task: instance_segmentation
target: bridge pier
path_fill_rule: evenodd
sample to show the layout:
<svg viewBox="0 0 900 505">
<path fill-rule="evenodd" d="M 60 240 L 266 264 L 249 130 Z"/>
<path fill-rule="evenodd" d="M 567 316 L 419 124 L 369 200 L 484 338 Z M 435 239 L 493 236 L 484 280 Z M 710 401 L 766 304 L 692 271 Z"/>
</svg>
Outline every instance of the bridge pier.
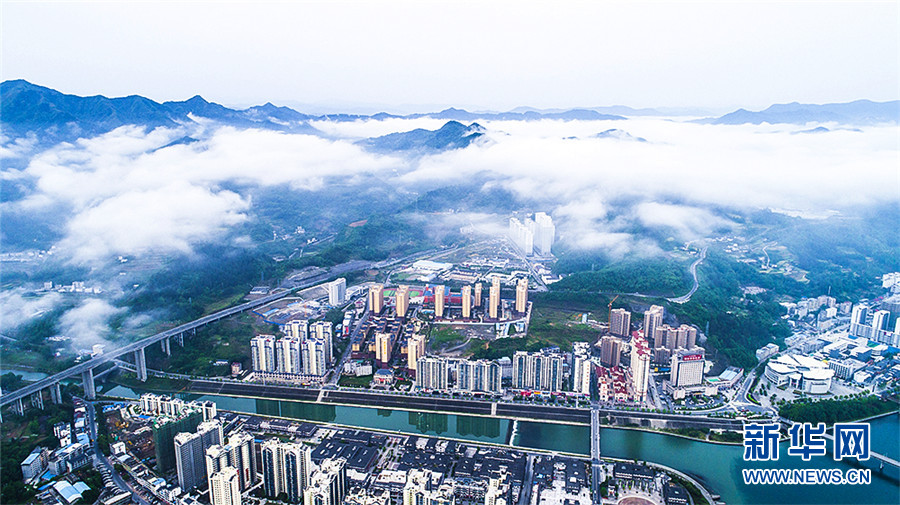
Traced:
<svg viewBox="0 0 900 505">
<path fill-rule="evenodd" d="M 171 353 L 170 342 L 169 338 L 165 338 L 160 341 L 162 350 L 167 356 L 171 356 Z"/>
<path fill-rule="evenodd" d="M 31 403 L 33 407 L 36 407 L 42 410 L 44 409 L 44 404 L 41 390 L 31 395 Z"/>
<path fill-rule="evenodd" d="M 51 400 L 54 404 L 58 404 L 62 403 L 62 396 L 60 387 L 59 383 L 54 383 L 50 388 Z"/>
<path fill-rule="evenodd" d="M 95 388 L 93 370 L 89 369 L 82 373 L 82 379 L 85 397 L 88 400 L 96 400 L 96 392 Z"/>
<path fill-rule="evenodd" d="M 147 373 L 145 353 L 144 348 L 140 348 L 134 352 L 134 357 L 137 376 L 138 380 L 145 382 L 147 379 Z"/>
<path fill-rule="evenodd" d="M 21 416 L 24 416 L 24 404 L 21 398 L 20 398 L 13 402 L 12 408 L 13 412 Z"/>
<path fill-rule="evenodd" d="M 176 342 L 179 346 L 184 347 L 184 338 L 183 333 L 179 333 L 179 334 L 175 336 L 175 338 Z"/>
</svg>

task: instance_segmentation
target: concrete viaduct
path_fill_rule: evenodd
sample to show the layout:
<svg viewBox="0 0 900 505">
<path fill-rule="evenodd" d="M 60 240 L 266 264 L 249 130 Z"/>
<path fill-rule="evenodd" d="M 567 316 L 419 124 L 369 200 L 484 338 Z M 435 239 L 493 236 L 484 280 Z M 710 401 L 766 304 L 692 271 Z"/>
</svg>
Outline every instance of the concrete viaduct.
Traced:
<svg viewBox="0 0 900 505">
<path fill-rule="evenodd" d="M 166 355 L 171 355 L 171 339 L 183 347 L 185 334 L 195 334 L 197 328 L 248 310 L 251 310 L 290 295 L 294 290 L 284 290 L 205 316 L 193 321 L 145 338 L 115 350 L 110 351 L 58 373 L 11 392 L 4 393 L 0 398 L 0 407 L 11 405 L 13 410 L 20 415 L 24 413 L 24 400 L 29 398 L 32 405 L 40 408 L 44 407 L 42 392 L 49 389 L 51 400 L 55 403 L 61 403 L 62 399 L 59 383 L 66 378 L 81 376 L 85 396 L 88 400 L 96 398 L 94 369 L 124 357 L 133 356 L 138 379 L 146 382 L 147 374 L 145 350 L 149 345 L 160 344 Z M 321 281 L 322 275 L 303 283 L 311 285 Z"/>
</svg>

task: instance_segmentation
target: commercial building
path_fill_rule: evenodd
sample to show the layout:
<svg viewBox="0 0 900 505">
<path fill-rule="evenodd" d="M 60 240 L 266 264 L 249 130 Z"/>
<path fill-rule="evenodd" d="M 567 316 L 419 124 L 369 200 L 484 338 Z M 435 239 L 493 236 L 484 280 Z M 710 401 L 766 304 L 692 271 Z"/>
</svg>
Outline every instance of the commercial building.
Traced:
<svg viewBox="0 0 900 505">
<path fill-rule="evenodd" d="M 327 284 L 327 288 L 329 304 L 333 306 L 338 306 L 344 304 L 346 300 L 346 278 L 339 278 Z"/>
<path fill-rule="evenodd" d="M 631 342 L 631 365 L 632 386 L 636 401 L 641 402 L 645 402 L 648 389 L 650 371 L 650 351 L 644 338 L 639 335 L 633 338 Z"/>
<path fill-rule="evenodd" d="M 779 352 L 779 348 L 777 344 L 773 343 L 769 343 L 756 351 L 755 355 L 756 355 L 758 362 L 764 361 Z"/>
<path fill-rule="evenodd" d="M 611 368 L 619 366 L 621 353 L 623 345 L 623 341 L 616 336 L 602 336 L 600 343 L 600 361 L 603 366 Z"/>
<path fill-rule="evenodd" d="M 210 477 L 210 482 L 209 493 L 211 505 L 241 505 L 241 492 L 237 470 L 232 467 L 227 467 Z"/>
<path fill-rule="evenodd" d="M 679 349 L 671 358 L 670 382 L 676 387 L 699 385 L 703 382 L 703 376 L 705 364 L 705 349 L 698 347 L 690 349 Z"/>
<path fill-rule="evenodd" d="M 379 283 L 369 287 L 368 296 L 368 306 L 370 311 L 377 315 L 381 313 L 384 308 L 384 286 Z"/>
<path fill-rule="evenodd" d="M 824 362 L 816 359 L 800 355 L 787 354 L 768 361 L 764 376 L 773 384 L 777 386 L 785 385 L 791 388 L 800 390 L 805 393 L 814 394 L 824 394 L 829 391 L 835 371 Z"/>
<path fill-rule="evenodd" d="M 515 311 L 520 314 L 524 314 L 527 310 L 528 294 L 528 282 L 527 278 L 523 278 L 518 281 L 516 289 L 515 307 Z"/>
<path fill-rule="evenodd" d="M 278 365 L 276 357 L 276 338 L 272 335 L 257 335 L 251 339 L 250 343 L 252 367 L 254 371 L 269 372 L 274 372 L 278 370 Z"/>
<path fill-rule="evenodd" d="M 630 335 L 630 331 L 631 313 L 622 308 L 610 310 L 609 325 L 609 332 L 613 335 L 622 337 L 626 337 Z"/>
<path fill-rule="evenodd" d="M 341 458 L 324 460 L 313 475 L 309 486 L 304 490 L 304 505 L 341 505 L 349 487 L 347 476 L 346 461 Z"/>
<path fill-rule="evenodd" d="M 563 390 L 564 366 L 566 360 L 564 355 L 554 348 L 550 348 L 535 352 L 517 351 L 513 358 L 513 387 L 520 389 L 535 390 L 551 392 Z"/>
</svg>

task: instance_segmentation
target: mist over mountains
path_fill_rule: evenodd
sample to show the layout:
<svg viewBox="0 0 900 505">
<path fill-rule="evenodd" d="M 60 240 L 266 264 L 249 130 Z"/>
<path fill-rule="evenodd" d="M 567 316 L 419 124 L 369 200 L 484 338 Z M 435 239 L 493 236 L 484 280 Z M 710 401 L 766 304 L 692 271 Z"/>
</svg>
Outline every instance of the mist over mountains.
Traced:
<svg viewBox="0 0 900 505">
<path fill-rule="evenodd" d="M 172 128 L 211 121 L 240 128 L 258 128 L 289 133 L 321 134 L 311 123 L 318 121 L 338 122 L 375 120 L 432 118 L 462 122 L 491 121 L 533 121 L 548 120 L 581 121 L 624 120 L 628 117 L 661 116 L 674 109 L 636 109 L 620 106 L 541 111 L 523 106 L 508 112 L 471 112 L 451 107 L 439 112 L 402 115 L 380 113 L 371 115 L 345 114 L 310 115 L 270 103 L 241 110 L 232 109 L 206 100 L 199 95 L 184 101 L 157 102 L 138 95 L 114 98 L 99 96 L 82 97 L 67 94 L 22 80 L 10 80 L 0 84 L 0 120 L 6 137 L 18 137 L 33 133 L 41 141 L 47 143 L 98 135 L 126 125 Z M 754 112 L 741 109 L 719 117 L 696 120 L 708 124 L 796 124 L 836 122 L 842 124 L 872 125 L 885 123 L 896 124 L 900 118 L 900 101 L 882 102 L 859 100 L 851 103 L 821 105 L 792 103 L 774 105 L 762 111 Z M 391 145 L 403 146 L 405 142 L 394 137 L 371 143 L 389 150 Z M 459 144 L 456 139 L 447 145 Z"/>
<path fill-rule="evenodd" d="M 311 115 L 269 103 L 237 111 L 196 97 L 185 101 L 160 103 L 141 97 L 77 97 L 18 80 L 0 84 L 0 156 L 2 168 L 0 251 L 26 260 L 4 264 L 4 279 L 13 287 L 0 293 L 5 327 L 28 319 L 37 313 L 59 311 L 69 333 L 104 336 L 109 321 L 128 327 L 147 298 L 165 299 L 157 272 L 213 272 L 216 283 L 249 264 L 264 270 L 290 257 L 328 264 L 357 259 L 376 261 L 426 247 L 437 247 L 504 235 L 511 214 L 548 211 L 556 222 L 560 258 L 579 265 L 661 256 L 693 240 L 737 232 L 749 223 L 772 222 L 785 228 L 813 221 L 795 216 L 830 216 L 824 223 L 875 223 L 881 231 L 900 227 L 896 186 L 871 182 L 895 179 L 898 162 L 896 102 L 773 107 L 758 113 L 742 111 L 698 123 L 686 118 L 657 117 L 652 111 L 621 108 L 536 111 L 524 108 L 502 113 L 450 109 L 430 114 Z M 25 292 L 49 280 L 56 282 L 89 281 L 109 295 L 102 303 L 66 301 L 51 293 L 33 299 Z M 860 246 L 890 250 L 889 233 L 880 231 L 878 240 L 858 241 Z"/>
</svg>

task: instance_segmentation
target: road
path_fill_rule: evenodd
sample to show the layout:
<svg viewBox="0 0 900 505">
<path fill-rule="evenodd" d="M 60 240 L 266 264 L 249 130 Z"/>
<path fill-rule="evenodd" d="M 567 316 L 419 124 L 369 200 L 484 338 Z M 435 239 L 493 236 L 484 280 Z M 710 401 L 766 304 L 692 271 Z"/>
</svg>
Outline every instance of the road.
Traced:
<svg viewBox="0 0 900 505">
<path fill-rule="evenodd" d="M 113 465 L 100 449 L 97 438 L 97 429 L 94 403 L 86 401 L 87 425 L 89 428 L 89 435 L 92 445 L 94 456 L 94 467 L 101 465 L 109 472 L 110 477 L 116 486 L 121 490 L 131 492 L 133 502 L 142 505 L 151 505 L 138 493 L 129 485 L 124 480 L 116 471 Z"/>
<path fill-rule="evenodd" d="M 687 294 L 680 297 L 672 298 L 667 298 L 667 300 L 673 303 L 683 304 L 689 301 L 692 296 L 697 290 L 699 286 L 699 282 L 697 274 L 697 268 L 700 263 L 705 260 L 709 246 L 704 246 L 701 251 L 700 257 L 691 264 L 690 268 L 690 272 L 693 278 L 693 285 L 691 289 Z"/>
<path fill-rule="evenodd" d="M 603 475 L 603 469 L 601 460 L 600 433 L 600 428 L 599 405 L 597 401 L 591 401 L 591 425 L 590 429 L 591 457 L 591 469 L 592 473 L 591 480 L 593 503 L 599 505 L 602 503 L 602 497 L 600 487 Z"/>
<path fill-rule="evenodd" d="M 194 380 L 189 388 L 192 393 L 231 396 L 241 396 L 309 402 L 317 402 L 322 392 L 320 403 L 325 404 L 341 404 L 448 413 L 471 414 L 491 416 L 493 402 L 483 400 L 379 393 L 375 392 L 305 388 L 229 381 Z M 493 415 L 502 418 L 515 418 L 573 423 L 587 425 L 591 423 L 590 409 L 522 403 L 498 403 Z M 732 430 L 742 429 L 742 422 L 729 419 L 710 418 L 699 415 L 626 411 L 598 408 L 599 415 L 617 418 L 663 420 L 681 424 Z"/>
<path fill-rule="evenodd" d="M 346 360 L 350 355 L 352 351 L 352 343 L 361 329 L 369 314 L 368 304 L 361 317 L 359 317 L 350 336 L 346 347 L 339 360 L 336 364 L 332 372 L 332 376 L 327 383 L 332 386 L 336 386 L 340 378 L 343 365 Z"/>
</svg>

